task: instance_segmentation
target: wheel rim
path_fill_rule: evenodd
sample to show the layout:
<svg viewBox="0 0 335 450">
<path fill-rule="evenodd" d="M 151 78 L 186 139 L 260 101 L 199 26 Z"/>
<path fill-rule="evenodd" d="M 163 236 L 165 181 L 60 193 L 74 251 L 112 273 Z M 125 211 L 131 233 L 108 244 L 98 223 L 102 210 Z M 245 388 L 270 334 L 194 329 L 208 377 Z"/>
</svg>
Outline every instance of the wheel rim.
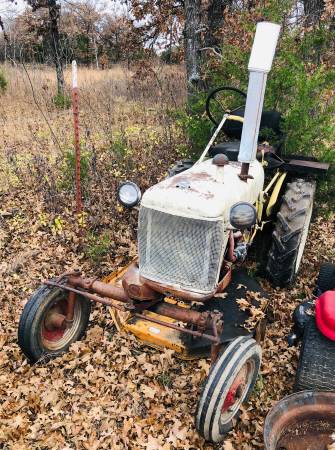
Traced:
<svg viewBox="0 0 335 450">
<path fill-rule="evenodd" d="M 243 365 L 234 378 L 230 386 L 222 405 L 221 412 L 219 420 L 221 425 L 228 423 L 236 415 L 239 410 L 249 391 L 250 386 L 252 382 L 255 369 L 255 363 L 251 358 Z"/>
<path fill-rule="evenodd" d="M 297 258 L 295 266 L 295 273 L 297 273 L 299 269 L 301 263 L 304 250 L 308 235 L 309 227 L 313 209 L 311 204 L 310 207 L 304 223 L 303 230 L 300 241 L 299 245 Z"/>
<path fill-rule="evenodd" d="M 80 305 L 80 301 L 75 300 L 73 321 L 70 325 L 65 326 L 65 322 L 50 326 L 51 318 L 61 320 L 61 318 L 66 316 L 67 304 L 67 298 L 60 294 L 52 303 L 43 317 L 41 329 L 41 340 L 44 348 L 50 351 L 57 351 L 71 344 L 80 324 L 82 311 Z M 52 321 L 56 323 L 56 320 Z"/>
</svg>

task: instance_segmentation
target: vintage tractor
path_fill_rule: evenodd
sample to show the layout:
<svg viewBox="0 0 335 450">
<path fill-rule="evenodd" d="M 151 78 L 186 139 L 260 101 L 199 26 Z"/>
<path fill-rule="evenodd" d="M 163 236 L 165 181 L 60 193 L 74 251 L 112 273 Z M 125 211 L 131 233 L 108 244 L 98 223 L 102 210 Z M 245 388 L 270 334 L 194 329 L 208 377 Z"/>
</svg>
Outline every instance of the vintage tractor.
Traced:
<svg viewBox="0 0 335 450">
<path fill-rule="evenodd" d="M 335 391 L 335 264 L 329 263 L 323 263 L 320 269 L 315 292 L 315 299 L 305 301 L 298 305 L 294 312 L 293 316 L 294 326 L 291 334 L 288 339 L 290 345 L 296 345 L 301 339 L 302 342 L 296 376 L 295 387 L 296 391 L 304 390 L 323 391 Z"/>
<path fill-rule="evenodd" d="M 326 171 L 327 167 L 310 159 L 306 161 L 293 157 L 279 157 L 270 147 L 257 145 L 267 76 L 271 67 L 280 30 L 278 25 L 266 22 L 258 24 L 249 64 L 250 76 L 247 98 L 243 116 L 225 111 L 202 155 L 192 167 L 166 179 L 148 189 L 142 197 L 139 188 L 132 182 L 122 183 L 117 195 L 124 206 L 133 207 L 140 203 L 138 230 L 138 260 L 101 281 L 82 277 L 79 270 L 64 274 L 55 280 L 45 281 L 26 304 L 21 317 L 18 334 L 19 343 L 26 356 L 33 362 L 47 356 L 51 357 L 66 351 L 72 342 L 81 338 L 87 328 L 92 300 L 113 307 L 115 323 L 153 347 L 173 349 L 181 358 L 211 357 L 212 367 L 202 389 L 195 417 L 196 427 L 201 435 L 214 442 L 222 440 L 238 414 L 241 404 L 247 400 L 255 385 L 261 361 L 261 341 L 264 334 L 264 319 L 251 324 L 247 306 L 241 309 L 237 299 L 245 297 L 250 307 L 264 310 L 266 306 L 265 294 L 258 283 L 252 278 L 241 267 L 257 234 L 263 236 L 266 225 L 270 224 L 273 230 L 272 241 L 267 252 L 266 270 L 270 279 L 277 285 L 292 283 L 300 265 L 311 218 L 315 184 L 313 174 Z M 243 124 L 240 142 L 213 145 L 226 120 Z M 268 180 L 265 184 L 265 168 Z"/>
</svg>

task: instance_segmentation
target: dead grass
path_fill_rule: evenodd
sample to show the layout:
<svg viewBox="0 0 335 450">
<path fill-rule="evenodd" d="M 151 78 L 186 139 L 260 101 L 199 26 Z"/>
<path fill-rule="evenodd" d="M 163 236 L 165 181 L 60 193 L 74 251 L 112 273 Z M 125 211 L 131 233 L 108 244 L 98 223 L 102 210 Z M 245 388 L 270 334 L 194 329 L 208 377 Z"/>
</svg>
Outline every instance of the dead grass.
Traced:
<svg viewBox="0 0 335 450">
<path fill-rule="evenodd" d="M 112 146 L 114 138 L 121 133 L 130 139 L 135 133 L 137 142 L 139 130 L 145 146 L 147 130 L 154 131 L 159 139 L 167 140 L 167 133 L 171 135 L 171 120 L 166 113 L 170 108 L 182 105 L 185 95 L 184 75 L 180 67 L 156 66 L 147 70 L 140 66 L 129 70 L 119 64 L 110 69 L 103 71 L 79 67 L 78 78 L 80 90 L 80 116 L 81 136 L 83 145 L 94 145 L 96 150 Z M 20 171 L 32 155 L 41 155 L 52 159 L 72 148 L 72 110 L 56 109 L 52 100 L 56 90 L 54 71 L 50 68 L 38 66 L 31 67 L 13 66 L 6 64 L 2 69 L 8 81 L 8 89 L 1 97 L 0 122 L 2 131 L 0 135 L 0 192 L 8 189 L 15 178 L 16 163 Z M 71 69 L 67 68 L 64 73 L 68 87 L 71 79 Z"/>
</svg>

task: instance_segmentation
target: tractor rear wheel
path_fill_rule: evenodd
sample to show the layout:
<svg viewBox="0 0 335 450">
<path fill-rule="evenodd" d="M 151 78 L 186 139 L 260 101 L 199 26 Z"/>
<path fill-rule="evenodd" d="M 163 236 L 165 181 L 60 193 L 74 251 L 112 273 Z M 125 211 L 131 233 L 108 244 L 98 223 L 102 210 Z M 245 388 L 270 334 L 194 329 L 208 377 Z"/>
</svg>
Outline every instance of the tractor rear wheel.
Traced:
<svg viewBox="0 0 335 450">
<path fill-rule="evenodd" d="M 203 386 L 198 405 L 195 417 L 195 422 L 198 432 L 207 440 L 215 443 L 223 440 L 225 436 L 233 427 L 233 419 L 238 417 L 241 404 L 247 401 L 255 385 L 261 362 L 261 349 L 254 339 L 247 336 L 242 336 L 233 340 L 218 358 L 211 368 L 208 376 Z"/>
<path fill-rule="evenodd" d="M 305 327 L 298 365 L 294 390 L 297 391 L 305 390 L 322 391 L 335 391 L 335 342 L 325 337 L 317 328 L 315 318 L 311 317 Z"/>
<path fill-rule="evenodd" d="M 335 289 L 335 264 L 329 263 L 322 263 L 320 269 L 317 281 L 317 286 L 321 293 L 326 292 L 326 291 Z"/>
<path fill-rule="evenodd" d="M 306 242 L 313 209 L 313 202 L 315 190 L 315 182 L 307 182 L 302 179 L 296 179 L 287 185 L 286 191 L 282 198 L 282 203 L 278 213 L 269 253 L 266 269 L 266 273 L 273 285 L 282 287 L 290 285 L 294 280 L 298 272 L 301 262 Z"/>
<path fill-rule="evenodd" d="M 90 315 L 91 303 L 84 297 L 77 295 L 75 301 L 73 321 L 67 324 L 61 319 L 65 319 L 67 307 L 67 292 L 60 288 L 43 286 L 36 290 L 25 306 L 21 315 L 18 331 L 18 342 L 23 352 L 31 362 L 35 362 L 44 357 L 49 359 L 65 352 L 70 346 L 74 342 L 80 339 L 86 331 Z"/>
</svg>

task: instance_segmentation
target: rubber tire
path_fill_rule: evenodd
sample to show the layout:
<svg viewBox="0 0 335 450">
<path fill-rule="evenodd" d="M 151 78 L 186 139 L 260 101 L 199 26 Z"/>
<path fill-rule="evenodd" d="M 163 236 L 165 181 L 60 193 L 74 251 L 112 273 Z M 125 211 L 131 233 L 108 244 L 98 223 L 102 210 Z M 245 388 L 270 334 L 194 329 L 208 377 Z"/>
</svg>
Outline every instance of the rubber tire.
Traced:
<svg viewBox="0 0 335 450">
<path fill-rule="evenodd" d="M 18 332 L 18 343 L 25 356 L 33 363 L 39 360 L 43 357 L 50 359 L 59 355 L 67 351 L 71 343 L 80 340 L 86 331 L 88 325 L 91 308 L 91 302 L 84 297 L 80 296 L 80 300 L 81 313 L 80 322 L 76 332 L 69 343 L 56 351 L 52 351 L 44 347 L 41 338 L 41 326 L 43 322 L 44 315 L 53 299 L 63 291 L 59 288 L 43 286 L 36 290 L 26 304 L 22 312 L 19 323 Z"/>
<path fill-rule="evenodd" d="M 315 318 L 311 317 L 305 328 L 298 365 L 294 389 L 296 391 L 306 390 L 319 391 L 335 391 L 335 342 L 330 340 L 323 335 L 317 328 Z"/>
<path fill-rule="evenodd" d="M 283 195 L 280 209 L 278 213 L 272 237 L 266 268 L 266 276 L 274 286 L 284 287 L 292 284 L 295 279 L 299 269 L 300 262 L 296 268 L 299 249 L 301 245 L 305 246 L 305 242 L 303 242 L 304 231 L 307 225 L 307 234 L 311 218 L 311 212 L 310 208 L 313 208 L 313 202 L 315 190 L 315 182 L 306 182 L 304 179 L 296 179 L 287 184 L 285 195 Z"/>
<path fill-rule="evenodd" d="M 325 262 L 327 263 L 322 263 L 320 269 L 317 281 L 317 286 L 321 292 L 321 293 L 326 292 L 326 291 L 335 289 L 335 264 L 329 263 Z"/>
<path fill-rule="evenodd" d="M 166 178 L 169 178 L 176 175 L 181 173 L 189 169 L 194 165 L 194 161 L 189 159 L 187 160 L 182 160 L 178 161 L 169 169 L 168 170 L 168 177 Z"/>
<path fill-rule="evenodd" d="M 253 389 L 256 382 L 261 362 L 261 348 L 254 339 L 247 336 L 242 336 L 233 340 L 218 358 L 214 365 L 211 368 L 209 374 L 202 387 L 200 396 L 195 416 L 195 423 L 197 431 L 208 441 L 215 443 L 222 441 L 226 435 L 233 427 L 233 418 L 237 418 L 239 413 L 238 411 L 232 419 L 219 427 L 219 422 L 220 412 L 228 391 L 238 372 L 248 360 L 252 358 L 255 364 L 255 370 L 248 390 L 244 398 L 243 402 L 247 401 Z"/>
</svg>

